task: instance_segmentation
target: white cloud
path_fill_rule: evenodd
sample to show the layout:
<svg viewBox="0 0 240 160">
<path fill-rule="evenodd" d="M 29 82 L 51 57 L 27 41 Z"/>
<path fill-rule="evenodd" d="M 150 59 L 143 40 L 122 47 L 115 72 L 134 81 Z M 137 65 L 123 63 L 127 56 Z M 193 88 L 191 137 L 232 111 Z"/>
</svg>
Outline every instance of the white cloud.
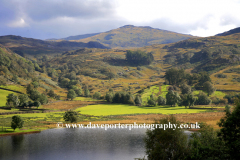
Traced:
<svg viewBox="0 0 240 160">
<path fill-rule="evenodd" d="M 199 36 L 210 36 L 231 29 L 240 25 L 240 17 L 237 15 L 240 15 L 240 6 L 239 1 L 235 0 L 177 0 L 121 0 L 117 2 L 119 6 L 117 9 L 118 16 L 122 17 L 129 21 L 142 24 L 147 23 L 149 24 L 154 23 L 156 28 L 165 29 L 166 24 L 161 25 L 161 20 L 168 21 L 172 23 L 168 25 L 171 28 L 176 28 L 173 31 L 179 32 L 178 27 L 182 29 L 182 26 L 186 27 L 184 34 L 193 34 Z M 159 21 L 157 27 L 156 25 L 156 21 Z M 171 25 L 176 25 L 174 26 L 171 27 Z"/>
<path fill-rule="evenodd" d="M 137 26 L 150 26 L 156 28 L 172 31 L 180 33 L 190 34 L 198 36 L 211 36 L 240 26 L 240 5 L 239 0 L 154 0 L 86 0 L 82 1 L 76 0 L 43 0 L 39 1 L 33 0 L 0 0 L 0 21 L 1 27 L 0 34 L 12 34 L 12 33 L 24 36 L 30 34 L 36 37 L 54 38 L 82 34 L 97 32 L 102 32 L 117 28 L 121 26 L 129 24 Z M 56 37 L 47 37 L 53 35 Z"/>
</svg>

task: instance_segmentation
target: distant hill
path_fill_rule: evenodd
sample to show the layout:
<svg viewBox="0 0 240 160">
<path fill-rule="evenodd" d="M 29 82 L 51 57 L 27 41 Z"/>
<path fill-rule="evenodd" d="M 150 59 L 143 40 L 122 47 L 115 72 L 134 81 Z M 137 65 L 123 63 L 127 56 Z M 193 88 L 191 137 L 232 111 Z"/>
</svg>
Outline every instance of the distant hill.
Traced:
<svg viewBox="0 0 240 160">
<path fill-rule="evenodd" d="M 62 53 L 63 51 L 74 50 L 82 48 L 98 48 L 105 49 L 109 47 L 107 47 L 98 42 L 91 41 L 86 43 L 82 42 L 58 41 L 45 41 L 37 39 L 30 38 L 26 38 L 19 36 L 10 35 L 6 36 L 0 36 L 0 44 L 11 49 L 13 51 L 21 55 L 22 56 L 25 54 L 30 55 L 54 53 Z"/>
<path fill-rule="evenodd" d="M 227 67 L 240 64 L 240 44 L 239 46 L 240 33 L 236 33 L 223 37 L 219 36 L 215 36 L 203 38 L 198 38 L 186 40 L 172 44 L 166 45 L 161 49 L 162 54 L 164 54 L 163 58 L 165 58 L 164 63 L 170 64 L 176 66 L 187 69 L 191 68 L 193 72 L 208 71 L 206 72 L 212 73 L 216 72 Z M 149 47 L 149 51 L 150 49 L 152 47 Z"/>
<path fill-rule="evenodd" d="M 125 26 L 105 32 L 97 34 L 93 36 L 87 38 L 76 40 L 71 40 L 73 41 L 84 42 L 86 43 L 90 41 L 96 41 L 101 43 L 102 44 L 111 48 L 131 48 L 147 46 L 155 44 L 166 44 L 176 42 L 187 39 L 192 38 L 193 38 L 193 36 L 184 34 L 181 34 L 164 30 L 159 29 L 155 29 L 147 26 L 145 27 L 139 27 L 131 25 L 125 25 Z"/>
<path fill-rule="evenodd" d="M 223 33 L 218 34 L 215 36 L 225 36 L 237 33 L 240 33 L 240 27 L 233 29 Z"/>
<path fill-rule="evenodd" d="M 61 39 L 63 40 L 78 40 L 90 37 L 100 34 L 101 33 L 93 33 L 91 34 L 85 34 L 81 35 L 71 36 L 64 38 Z"/>
</svg>

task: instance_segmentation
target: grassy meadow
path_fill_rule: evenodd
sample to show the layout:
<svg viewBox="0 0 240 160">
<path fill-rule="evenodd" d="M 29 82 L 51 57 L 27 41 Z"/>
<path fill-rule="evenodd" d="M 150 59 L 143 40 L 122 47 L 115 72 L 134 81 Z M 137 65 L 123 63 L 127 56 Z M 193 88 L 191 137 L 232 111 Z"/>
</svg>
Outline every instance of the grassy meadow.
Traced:
<svg viewBox="0 0 240 160">
<path fill-rule="evenodd" d="M 15 93 L 13 92 L 0 89 L 0 107 L 3 106 L 5 106 L 6 102 L 6 97 L 8 94 Z"/>
<path fill-rule="evenodd" d="M 134 106 L 119 104 L 100 104 L 98 105 L 90 105 L 76 109 L 75 111 L 79 111 L 82 114 L 86 115 L 101 116 L 119 115 L 123 115 L 142 114 L 172 114 L 191 113 L 197 113 L 209 111 L 206 109 L 186 109 L 186 108 L 181 106 L 175 107 L 164 106 L 148 107 L 142 107 Z"/>
</svg>

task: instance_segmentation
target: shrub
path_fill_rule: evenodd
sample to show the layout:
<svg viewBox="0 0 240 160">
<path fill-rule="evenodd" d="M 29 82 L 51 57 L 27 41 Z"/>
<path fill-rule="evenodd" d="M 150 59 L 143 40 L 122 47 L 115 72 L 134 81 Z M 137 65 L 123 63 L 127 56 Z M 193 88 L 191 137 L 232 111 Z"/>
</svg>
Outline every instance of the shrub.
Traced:
<svg viewBox="0 0 240 160">
<path fill-rule="evenodd" d="M 95 92 L 93 96 L 94 99 L 100 99 L 101 95 L 101 93 L 99 92 Z"/>
<path fill-rule="evenodd" d="M 227 78 L 227 75 L 223 74 L 216 74 L 215 77 L 220 78 Z"/>
</svg>

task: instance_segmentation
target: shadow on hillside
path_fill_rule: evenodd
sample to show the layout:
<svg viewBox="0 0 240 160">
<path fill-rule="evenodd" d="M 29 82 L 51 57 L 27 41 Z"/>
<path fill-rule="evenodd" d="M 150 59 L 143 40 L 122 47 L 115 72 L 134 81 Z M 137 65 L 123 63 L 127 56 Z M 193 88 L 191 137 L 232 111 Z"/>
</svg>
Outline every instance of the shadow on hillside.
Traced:
<svg viewBox="0 0 240 160">
<path fill-rule="evenodd" d="M 118 66 L 127 66 L 128 64 L 128 63 L 125 59 L 115 58 L 106 57 L 104 60 L 106 62 L 111 65 Z"/>
<path fill-rule="evenodd" d="M 133 63 L 129 63 L 126 59 L 115 58 L 108 57 L 104 58 L 104 62 L 106 62 L 111 65 L 118 66 L 134 66 L 135 67 L 140 65 L 138 65 Z"/>
</svg>

